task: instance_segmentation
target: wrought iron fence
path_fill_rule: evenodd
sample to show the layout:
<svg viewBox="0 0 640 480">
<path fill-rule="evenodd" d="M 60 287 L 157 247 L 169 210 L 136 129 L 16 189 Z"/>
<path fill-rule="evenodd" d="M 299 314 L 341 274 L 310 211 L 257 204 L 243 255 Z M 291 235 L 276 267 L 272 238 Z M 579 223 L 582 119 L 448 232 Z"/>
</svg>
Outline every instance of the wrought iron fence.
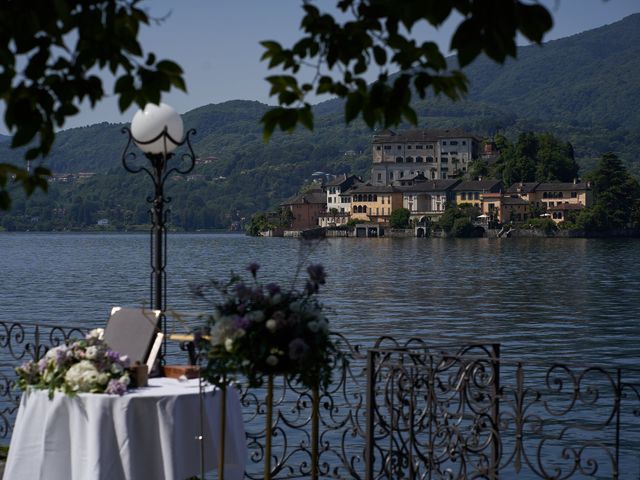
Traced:
<svg viewBox="0 0 640 480">
<path fill-rule="evenodd" d="M 386 336 L 367 346 L 353 344 L 340 334 L 335 336 L 341 355 L 335 359 L 334 380 L 329 389 L 320 392 L 317 467 L 321 478 L 366 479 L 389 478 L 444 479 L 467 478 L 640 478 L 640 374 L 618 368 L 513 362 L 501 357 L 500 344 L 482 343 L 450 344 L 412 339 L 403 343 Z M 265 424 L 266 406 L 265 389 L 240 387 L 249 454 L 246 479 L 262 479 L 267 433 L 272 435 L 272 478 L 309 478 L 314 460 L 312 430 L 312 392 L 276 377 L 273 402 L 274 418 L 270 431 Z M 14 368 L 25 360 L 42 358 L 47 349 L 86 332 L 87 328 L 0 321 L 0 438 L 8 443 L 21 392 L 16 390 Z"/>
</svg>

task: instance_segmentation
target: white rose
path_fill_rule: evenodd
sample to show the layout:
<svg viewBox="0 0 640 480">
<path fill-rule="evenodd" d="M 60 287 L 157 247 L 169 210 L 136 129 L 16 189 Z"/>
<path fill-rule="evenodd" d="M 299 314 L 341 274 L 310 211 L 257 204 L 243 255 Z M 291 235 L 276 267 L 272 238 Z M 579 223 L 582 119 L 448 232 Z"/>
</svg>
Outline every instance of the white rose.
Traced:
<svg viewBox="0 0 640 480">
<path fill-rule="evenodd" d="M 278 364 L 278 358 L 274 355 L 269 355 L 266 359 L 266 361 L 267 365 L 272 366 L 274 366 Z"/>
<path fill-rule="evenodd" d="M 89 338 L 94 338 L 99 340 L 103 340 L 104 336 L 104 329 L 102 328 L 95 328 L 89 332 Z"/>
<path fill-rule="evenodd" d="M 228 351 L 226 352 L 231 352 L 233 349 L 233 339 L 229 338 L 227 338 L 224 343 L 225 349 Z"/>
<path fill-rule="evenodd" d="M 90 346 L 86 349 L 85 356 L 86 358 L 90 360 L 94 360 L 97 356 L 98 352 L 98 348 L 95 346 Z"/>
<path fill-rule="evenodd" d="M 114 363 L 111 367 L 111 372 L 115 375 L 119 374 L 123 371 L 123 367 L 118 363 Z"/>
<path fill-rule="evenodd" d="M 97 379 L 99 374 L 94 365 L 89 360 L 83 360 L 70 367 L 65 376 L 65 382 L 70 386 L 73 391 L 86 392 L 90 390 Z"/>
<path fill-rule="evenodd" d="M 271 332 L 275 332 L 276 328 L 277 328 L 277 324 L 276 320 L 272 319 L 268 319 L 265 325 L 267 329 Z"/>
</svg>

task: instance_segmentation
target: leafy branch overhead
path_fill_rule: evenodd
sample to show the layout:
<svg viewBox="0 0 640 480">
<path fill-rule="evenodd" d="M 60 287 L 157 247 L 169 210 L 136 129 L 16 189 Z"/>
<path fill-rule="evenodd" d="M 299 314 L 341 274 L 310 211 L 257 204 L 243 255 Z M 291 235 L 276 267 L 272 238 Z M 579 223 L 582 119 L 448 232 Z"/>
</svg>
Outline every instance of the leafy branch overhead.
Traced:
<svg viewBox="0 0 640 480">
<path fill-rule="evenodd" d="M 421 43 L 412 38 L 414 29 L 425 25 L 438 28 L 451 16 L 460 16 L 461 20 L 451 40 L 450 48 L 456 55 L 459 68 L 466 66 L 483 53 L 498 63 L 516 55 L 516 37 L 518 33 L 539 44 L 553 23 L 550 14 L 543 6 L 518 0 L 364 0 L 339 0 L 337 6 L 350 19 L 341 23 L 330 14 L 324 13 L 309 0 L 303 3 L 304 15 L 301 24 L 302 38 L 289 49 L 274 41 L 261 42 L 264 49 L 262 60 L 267 61 L 269 69 L 279 69 L 283 73 L 267 77 L 271 86 L 270 95 L 277 97 L 279 105 L 262 116 L 265 138 L 269 138 L 275 130 L 293 131 L 299 123 L 309 129 L 313 129 L 313 114 L 307 97 L 310 93 L 330 95 L 345 99 L 345 120 L 349 122 L 361 116 L 369 127 L 397 125 L 404 120 L 417 125 L 417 114 L 411 106 L 412 93 L 424 98 L 429 91 L 456 100 L 467 92 L 467 78 L 458 68 L 450 69 L 445 58 L 436 43 L 427 41 Z M 297 79 L 303 68 L 311 68 L 314 75 L 309 82 L 301 82 Z M 365 78 L 365 73 L 374 66 L 378 69 L 377 78 L 370 84 Z"/>
<path fill-rule="evenodd" d="M 78 113 L 78 105 L 87 100 L 92 107 L 106 95 L 101 80 L 94 72 L 106 69 L 116 78 L 114 93 L 118 98 L 120 111 L 124 110 L 134 103 L 142 107 L 148 102 L 158 103 L 162 93 L 173 88 L 186 90 L 181 68 L 173 61 L 157 60 L 154 54 L 145 55 L 138 40 L 140 26 L 150 24 L 150 18 L 138 5 L 140 0 L 57 0 L 48 2 L 5 1 L 0 4 L 0 94 L 5 104 L 5 125 L 13 133 L 12 148 L 29 145 L 25 155 L 27 160 L 46 156 L 50 150 L 55 136 L 55 129 L 63 126 L 67 118 Z M 0 164 L 0 209 L 8 209 L 10 198 L 7 188 L 7 180 L 11 176 L 29 192 L 36 186 L 46 190 L 46 177 L 49 173 L 45 168 L 35 169 L 30 175 L 21 169 L 18 173 L 9 164 Z"/>
</svg>

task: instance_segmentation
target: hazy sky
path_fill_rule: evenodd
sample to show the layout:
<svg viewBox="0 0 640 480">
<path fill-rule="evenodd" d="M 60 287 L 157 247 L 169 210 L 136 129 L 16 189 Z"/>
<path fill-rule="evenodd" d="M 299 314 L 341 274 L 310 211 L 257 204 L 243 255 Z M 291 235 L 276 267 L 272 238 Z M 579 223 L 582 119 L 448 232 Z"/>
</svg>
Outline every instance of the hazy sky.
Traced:
<svg viewBox="0 0 640 480">
<path fill-rule="evenodd" d="M 258 41 L 274 39 L 289 47 L 298 39 L 301 14 L 301 0 L 150 0 L 143 3 L 153 17 L 167 18 L 158 25 L 153 24 L 142 32 L 141 39 L 144 51 L 154 51 L 159 58 L 169 58 L 178 62 L 184 69 L 188 93 L 172 93 L 162 98 L 182 113 L 203 105 L 235 99 L 257 100 L 266 103 L 274 103 L 268 97 L 268 84 L 263 80 L 268 74 L 265 64 L 259 60 L 263 50 Z M 620 20 L 626 16 L 640 11 L 640 0 L 541 0 L 552 12 L 556 24 L 545 40 L 560 38 Z M 64 128 L 86 125 L 101 122 L 129 122 L 135 109 L 122 114 L 118 111 L 116 99 L 112 97 L 106 99 L 93 110 L 86 106 L 80 114 L 67 122 Z M 447 52 L 453 25 L 446 25 L 438 31 L 422 31 L 418 34 L 424 38 L 428 35 L 439 44 L 443 51 Z M 315 5 L 330 9 L 334 8 L 335 0 L 317 0 Z M 105 91 L 112 92 L 112 81 L 105 76 Z M 7 133 L 3 124 L 0 132 Z"/>
</svg>

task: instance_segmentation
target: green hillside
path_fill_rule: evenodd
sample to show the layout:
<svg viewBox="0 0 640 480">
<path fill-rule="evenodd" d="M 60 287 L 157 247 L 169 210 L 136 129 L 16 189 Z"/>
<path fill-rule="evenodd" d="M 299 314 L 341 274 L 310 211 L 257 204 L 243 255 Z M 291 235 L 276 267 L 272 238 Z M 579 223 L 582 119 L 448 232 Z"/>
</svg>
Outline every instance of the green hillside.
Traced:
<svg viewBox="0 0 640 480">
<path fill-rule="evenodd" d="M 481 58 L 465 70 L 472 84 L 467 99 L 458 103 L 432 98 L 415 103 L 422 127 L 462 127 L 483 136 L 490 136 L 498 130 L 514 140 L 520 132 L 531 130 L 550 133 L 573 144 L 577 159 L 585 172 L 605 151 L 614 151 L 637 176 L 640 172 L 640 111 L 635 107 L 640 95 L 640 13 L 610 25 L 538 46 L 520 48 L 518 59 L 501 67 Z M 270 208 L 294 193 L 316 171 L 369 175 L 371 131 L 361 123 L 344 126 L 341 101 L 331 99 L 316 106 L 316 128 L 314 132 L 300 131 L 290 134 L 276 134 L 268 144 L 263 143 L 259 119 L 269 106 L 257 102 L 238 100 L 204 106 L 184 114 L 185 126 L 198 129 L 192 143 L 199 158 L 216 157 L 213 162 L 198 166 L 194 172 L 205 176 L 204 180 L 177 182 L 171 186 L 175 197 L 173 223 L 186 228 L 223 227 L 258 210 Z M 146 179 L 126 174 L 119 163 L 126 140 L 119 125 L 104 123 L 60 132 L 47 164 L 55 173 L 78 172 L 101 172 L 86 182 L 67 185 L 51 184 L 51 194 L 25 202 L 17 196 L 16 207 L 7 216 L 16 224 L 46 225 L 60 229 L 66 222 L 79 226 L 95 223 L 97 218 L 120 218 L 124 224 L 146 222 L 145 206 L 141 205 L 149 191 Z M 21 162 L 21 151 L 10 151 L 4 142 L 0 142 L 0 161 Z"/>
</svg>

